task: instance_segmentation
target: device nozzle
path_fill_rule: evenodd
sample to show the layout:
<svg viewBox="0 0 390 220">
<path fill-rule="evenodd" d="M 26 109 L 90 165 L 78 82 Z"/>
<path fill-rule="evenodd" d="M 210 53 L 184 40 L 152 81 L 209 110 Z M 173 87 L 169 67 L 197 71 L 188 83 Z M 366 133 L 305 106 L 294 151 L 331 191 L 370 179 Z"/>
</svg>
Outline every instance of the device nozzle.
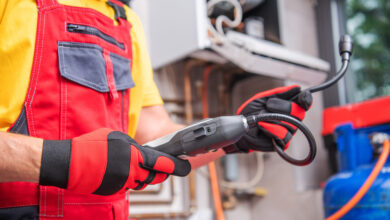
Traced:
<svg viewBox="0 0 390 220">
<path fill-rule="evenodd" d="M 350 35 L 342 35 L 339 42 L 339 51 L 340 55 L 343 55 L 345 53 L 349 53 L 349 55 L 352 55 L 353 49 L 353 41 Z"/>
</svg>

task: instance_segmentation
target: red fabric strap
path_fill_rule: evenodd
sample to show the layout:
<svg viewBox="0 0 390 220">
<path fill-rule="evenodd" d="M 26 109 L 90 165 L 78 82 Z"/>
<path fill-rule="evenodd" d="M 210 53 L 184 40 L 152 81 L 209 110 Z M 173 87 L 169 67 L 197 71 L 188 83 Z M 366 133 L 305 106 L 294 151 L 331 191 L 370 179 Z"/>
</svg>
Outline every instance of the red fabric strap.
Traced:
<svg viewBox="0 0 390 220">
<path fill-rule="evenodd" d="M 59 188 L 47 186 L 39 186 L 40 190 L 39 199 L 39 213 L 40 219 L 44 219 L 47 217 L 51 218 L 56 217 L 63 217 L 64 199 L 64 190 Z"/>
<path fill-rule="evenodd" d="M 113 65 L 110 57 L 110 53 L 105 49 L 103 51 L 103 55 L 106 65 L 106 70 L 107 80 L 110 92 L 110 94 L 113 99 L 117 99 L 118 97 L 117 89 L 116 88 L 114 76 L 113 69 Z"/>
<path fill-rule="evenodd" d="M 53 6 L 55 5 L 59 5 L 57 1 L 58 0 L 36 0 L 37 6 L 38 8 L 47 7 Z"/>
</svg>

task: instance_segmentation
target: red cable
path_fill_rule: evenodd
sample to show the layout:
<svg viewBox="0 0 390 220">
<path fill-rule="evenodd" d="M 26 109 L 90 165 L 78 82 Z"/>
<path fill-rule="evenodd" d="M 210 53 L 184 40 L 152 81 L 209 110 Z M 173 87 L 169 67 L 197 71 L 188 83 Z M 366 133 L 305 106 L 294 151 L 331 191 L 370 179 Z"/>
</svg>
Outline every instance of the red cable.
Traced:
<svg viewBox="0 0 390 220">
<path fill-rule="evenodd" d="M 339 210 L 335 213 L 326 219 L 327 220 L 334 220 L 339 219 L 349 212 L 361 199 L 364 196 L 371 186 L 383 167 L 388 157 L 390 150 L 390 141 L 386 139 L 383 146 L 383 150 L 374 168 L 371 173 L 367 179 L 356 194 Z"/>
</svg>

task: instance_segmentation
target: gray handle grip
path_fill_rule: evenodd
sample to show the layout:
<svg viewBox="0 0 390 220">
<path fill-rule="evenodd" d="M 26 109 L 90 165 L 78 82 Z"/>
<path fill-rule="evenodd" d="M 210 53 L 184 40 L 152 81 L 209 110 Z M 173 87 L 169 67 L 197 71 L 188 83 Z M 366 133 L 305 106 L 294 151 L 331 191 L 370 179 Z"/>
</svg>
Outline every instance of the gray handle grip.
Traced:
<svg viewBox="0 0 390 220">
<path fill-rule="evenodd" d="M 215 118 L 203 120 L 197 123 L 168 135 L 147 143 L 144 146 L 152 147 L 162 152 L 175 156 L 183 155 L 192 156 L 209 152 L 235 143 L 246 133 L 249 128 L 245 117 L 240 115 L 236 116 L 223 116 Z"/>
</svg>

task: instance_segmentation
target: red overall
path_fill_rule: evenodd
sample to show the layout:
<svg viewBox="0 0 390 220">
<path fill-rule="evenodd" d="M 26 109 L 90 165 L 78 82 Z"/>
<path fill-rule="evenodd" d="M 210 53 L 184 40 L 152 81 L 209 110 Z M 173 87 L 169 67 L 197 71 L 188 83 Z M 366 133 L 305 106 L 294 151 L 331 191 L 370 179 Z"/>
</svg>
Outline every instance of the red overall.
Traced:
<svg viewBox="0 0 390 220">
<path fill-rule="evenodd" d="M 14 127 L 20 127 L 16 131 L 27 124 L 29 135 L 46 139 L 54 139 L 58 140 L 69 139 L 102 127 L 107 127 L 127 133 L 130 88 L 134 86 L 131 76 L 131 67 L 132 53 L 130 33 L 130 23 L 118 16 L 118 24 L 114 24 L 113 20 L 92 9 L 61 5 L 54 0 L 36 0 L 39 12 L 35 51 L 29 87 L 22 113 Z M 31 206 L 39 205 L 39 219 L 125 219 L 128 215 L 128 205 L 124 194 L 109 196 L 83 195 L 77 194 L 54 187 L 38 186 L 37 184 L 21 182 L 0 183 L 0 208 Z M 111 0 L 118 5 L 123 6 L 119 1 Z"/>
</svg>

